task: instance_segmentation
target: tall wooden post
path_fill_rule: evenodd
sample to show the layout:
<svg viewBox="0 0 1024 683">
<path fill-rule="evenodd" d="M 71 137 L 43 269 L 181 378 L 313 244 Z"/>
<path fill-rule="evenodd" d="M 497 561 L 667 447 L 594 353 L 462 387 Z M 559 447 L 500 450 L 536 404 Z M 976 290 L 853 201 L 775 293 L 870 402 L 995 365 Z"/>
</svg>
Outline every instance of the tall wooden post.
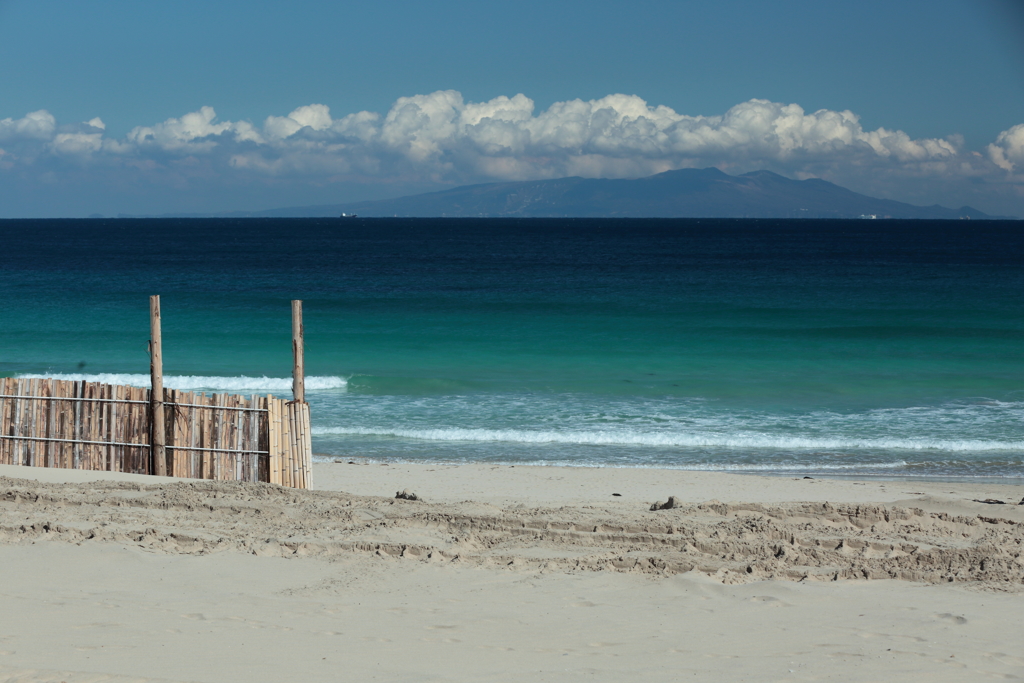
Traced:
<svg viewBox="0 0 1024 683">
<path fill-rule="evenodd" d="M 302 300 L 292 300 L 292 307 L 293 359 L 293 399 L 297 402 L 304 403 L 304 335 L 302 319 Z"/>
<path fill-rule="evenodd" d="M 152 295 L 150 299 L 150 312 L 151 334 L 150 344 L 151 366 L 151 454 L 153 462 L 153 474 L 161 476 L 167 476 L 167 467 L 165 443 L 164 395 L 163 386 L 160 299 L 159 295 Z"/>
</svg>

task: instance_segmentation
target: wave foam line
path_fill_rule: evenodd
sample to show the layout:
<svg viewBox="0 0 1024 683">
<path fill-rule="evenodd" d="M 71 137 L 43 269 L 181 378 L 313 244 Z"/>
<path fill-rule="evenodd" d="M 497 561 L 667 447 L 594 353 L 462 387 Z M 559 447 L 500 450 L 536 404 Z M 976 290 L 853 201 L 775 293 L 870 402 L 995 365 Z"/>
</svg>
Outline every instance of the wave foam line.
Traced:
<svg viewBox="0 0 1024 683">
<path fill-rule="evenodd" d="M 286 393 L 292 390 L 292 378 L 284 378 L 236 376 L 232 377 L 204 376 L 176 376 L 170 375 L 164 377 L 164 388 L 188 391 L 200 390 L 226 392 L 275 393 Z M 18 378 L 48 378 L 69 381 L 83 381 L 109 384 L 150 387 L 150 376 L 145 374 L 107 373 L 89 374 L 20 374 Z M 347 385 L 345 378 L 330 376 L 312 376 L 304 378 L 307 392 L 335 389 L 344 389 Z"/>
<path fill-rule="evenodd" d="M 1005 442 L 976 440 L 894 439 L 820 439 L 804 437 L 682 434 L 640 433 L 601 431 L 586 432 L 578 431 L 545 431 L 444 428 L 418 430 L 410 429 L 314 427 L 311 432 L 316 436 L 341 435 L 385 436 L 434 441 L 457 441 L 604 445 L 751 448 L 796 449 L 879 449 L 972 451 L 1024 450 L 1024 441 Z"/>
<path fill-rule="evenodd" d="M 800 463 L 764 463 L 760 464 L 724 463 L 637 463 L 607 462 L 584 460 L 474 460 L 395 458 L 380 458 L 356 456 L 343 456 L 346 461 L 353 458 L 362 463 L 383 463 L 428 464 L 442 463 L 461 464 L 468 462 L 476 464 L 499 465 L 523 465 L 539 467 L 576 467 L 618 469 L 654 469 L 719 472 L 759 472 L 792 471 L 797 472 L 893 470 L 909 467 L 907 461 L 879 462 L 868 462 L 844 464 Z M 343 457 L 338 455 L 313 455 L 314 462 L 332 463 Z"/>
</svg>

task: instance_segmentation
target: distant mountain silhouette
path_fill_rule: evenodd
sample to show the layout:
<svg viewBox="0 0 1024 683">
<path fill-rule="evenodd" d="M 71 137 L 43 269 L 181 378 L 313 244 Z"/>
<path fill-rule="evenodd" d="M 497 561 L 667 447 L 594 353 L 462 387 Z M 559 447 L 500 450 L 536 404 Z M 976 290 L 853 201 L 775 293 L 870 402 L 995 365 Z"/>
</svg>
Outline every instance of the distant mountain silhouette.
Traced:
<svg viewBox="0 0 1024 683">
<path fill-rule="evenodd" d="M 332 205 L 288 208 L 257 212 L 234 212 L 233 216 L 297 217 L 338 216 L 343 213 L 362 216 L 437 217 L 696 217 L 749 218 L 855 218 L 862 217 L 926 219 L 997 218 L 967 206 L 955 210 L 936 205 L 925 207 L 863 195 L 820 179 L 793 180 L 768 171 L 756 171 L 733 177 L 715 168 L 674 170 L 638 179 L 588 179 L 577 177 L 548 180 L 479 184 L 392 199 Z"/>
</svg>

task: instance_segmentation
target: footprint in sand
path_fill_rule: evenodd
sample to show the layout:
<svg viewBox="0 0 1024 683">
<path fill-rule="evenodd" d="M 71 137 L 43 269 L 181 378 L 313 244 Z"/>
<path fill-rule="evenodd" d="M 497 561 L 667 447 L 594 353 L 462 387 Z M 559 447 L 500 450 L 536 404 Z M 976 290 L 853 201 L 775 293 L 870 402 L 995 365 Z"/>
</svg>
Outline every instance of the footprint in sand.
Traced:
<svg viewBox="0 0 1024 683">
<path fill-rule="evenodd" d="M 949 613 L 936 614 L 936 618 L 939 619 L 949 621 L 955 624 L 960 625 L 966 624 L 969 622 L 965 617 L 956 615 Z"/>
</svg>

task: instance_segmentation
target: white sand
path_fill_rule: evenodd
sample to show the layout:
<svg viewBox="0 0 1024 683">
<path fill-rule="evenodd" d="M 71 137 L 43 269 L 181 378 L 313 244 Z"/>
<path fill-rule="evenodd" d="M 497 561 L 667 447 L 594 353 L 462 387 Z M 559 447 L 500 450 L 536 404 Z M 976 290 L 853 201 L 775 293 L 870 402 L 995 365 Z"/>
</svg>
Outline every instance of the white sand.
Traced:
<svg viewBox="0 0 1024 683">
<path fill-rule="evenodd" d="M 1024 506 L 980 504 L 973 499 L 1021 500 L 1024 487 L 784 479 L 710 473 L 574 468 L 318 464 L 313 476 L 321 492 L 291 492 L 264 486 L 177 482 L 149 488 L 158 479 L 2 466 L 0 482 L 0 681 L 219 681 L 678 681 L 963 681 L 1024 677 Z M 940 583 L 900 580 L 829 579 L 831 571 L 912 571 L 955 577 Z M 682 508 L 650 513 L 649 502 L 678 495 Z M 426 502 L 394 501 L 394 491 L 408 488 Z M 688 534 L 701 547 L 670 545 Z M 715 499 L 731 505 L 696 505 Z"/>
</svg>

